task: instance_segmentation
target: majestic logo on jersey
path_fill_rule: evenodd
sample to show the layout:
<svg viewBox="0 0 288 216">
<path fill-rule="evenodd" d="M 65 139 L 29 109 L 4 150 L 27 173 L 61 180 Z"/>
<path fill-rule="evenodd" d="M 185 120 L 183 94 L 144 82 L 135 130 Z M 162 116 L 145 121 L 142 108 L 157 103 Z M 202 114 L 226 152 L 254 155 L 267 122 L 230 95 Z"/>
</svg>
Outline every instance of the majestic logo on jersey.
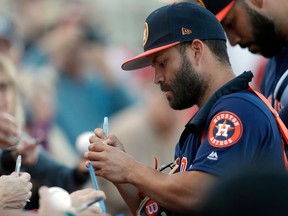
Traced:
<svg viewBox="0 0 288 216">
<path fill-rule="evenodd" d="M 242 123 L 238 116 L 233 113 L 229 112 L 220 112 L 213 117 L 210 123 L 209 127 L 208 140 L 210 144 L 214 147 L 221 148 L 230 146 L 234 144 L 241 138 L 243 129 L 242 127 Z"/>
<path fill-rule="evenodd" d="M 217 152 L 213 151 L 208 155 L 208 157 L 207 158 L 211 160 L 218 160 L 218 156 Z"/>
<path fill-rule="evenodd" d="M 143 48 L 146 44 L 148 39 L 149 28 L 148 30 L 148 24 L 146 21 L 144 25 L 143 41 Z"/>
</svg>

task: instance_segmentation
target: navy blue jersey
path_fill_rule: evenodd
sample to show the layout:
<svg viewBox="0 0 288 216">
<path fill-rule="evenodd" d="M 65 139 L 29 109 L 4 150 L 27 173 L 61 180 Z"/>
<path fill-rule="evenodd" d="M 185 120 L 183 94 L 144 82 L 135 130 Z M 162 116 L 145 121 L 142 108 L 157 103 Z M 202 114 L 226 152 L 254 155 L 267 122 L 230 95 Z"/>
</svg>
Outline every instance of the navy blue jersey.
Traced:
<svg viewBox="0 0 288 216">
<path fill-rule="evenodd" d="M 268 162 L 276 168 L 284 170 L 284 162 L 281 135 L 274 117 L 268 107 L 252 92 L 246 89 L 243 85 L 243 80 L 239 79 L 248 75 L 247 73 L 236 78 L 229 84 L 219 89 L 188 123 L 176 147 L 175 158 L 180 158 L 181 162 L 180 171 L 193 170 L 198 170 L 220 176 L 224 176 L 234 171 L 234 169 L 242 169 L 256 167 L 261 163 Z M 203 112 L 202 108 L 206 109 Z"/>
<path fill-rule="evenodd" d="M 262 166 L 262 163 L 268 164 L 284 170 L 283 152 L 280 133 L 276 122 L 271 112 L 261 100 L 253 93 L 248 90 L 242 90 L 242 91 L 221 97 L 214 105 L 211 110 L 205 123 L 205 134 L 203 140 L 201 137 L 190 132 L 181 147 L 178 147 L 175 156 L 181 158 L 181 167 L 182 171 L 187 170 L 197 170 L 213 174 L 213 175 L 222 176 L 232 173 L 236 170 Z"/>
<path fill-rule="evenodd" d="M 186 171 L 197 170 L 213 174 L 219 176 L 224 176 L 236 170 L 255 167 L 259 167 L 265 163 L 265 167 L 268 164 L 274 168 L 284 170 L 284 162 L 281 135 L 275 119 L 272 113 L 262 100 L 252 92 L 245 88 L 243 78 L 250 74 L 246 72 L 233 80 L 225 86 L 218 90 L 188 123 L 176 147 L 175 158 L 180 158 L 181 162 L 180 171 Z"/>
</svg>

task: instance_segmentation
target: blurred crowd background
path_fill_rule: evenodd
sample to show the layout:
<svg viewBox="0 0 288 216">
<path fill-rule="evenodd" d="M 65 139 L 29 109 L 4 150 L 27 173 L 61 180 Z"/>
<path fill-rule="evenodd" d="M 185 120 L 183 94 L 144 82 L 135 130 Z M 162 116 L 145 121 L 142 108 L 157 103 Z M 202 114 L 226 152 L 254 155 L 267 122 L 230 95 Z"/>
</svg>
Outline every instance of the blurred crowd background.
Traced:
<svg viewBox="0 0 288 216">
<path fill-rule="evenodd" d="M 101 127 L 105 116 L 109 117 L 109 132 L 117 135 L 123 142 L 128 152 L 141 162 L 154 166 L 154 156 L 156 156 L 160 165 L 173 161 L 174 146 L 185 124 L 198 107 L 183 111 L 175 111 L 170 108 L 159 88 L 153 84 L 153 74 L 151 67 L 131 72 L 125 72 L 121 70 L 121 63 L 132 56 L 142 51 L 142 44 L 144 21 L 146 17 L 152 10 L 168 3 L 168 1 L 151 0 L 147 1 L 139 0 L 123 0 L 119 1 L 91 0 L 0 0 L 0 54 L 6 56 L 17 68 L 17 84 L 23 110 L 24 125 L 25 131 L 33 137 L 42 139 L 41 147 L 58 162 L 68 167 L 78 166 L 83 154 L 77 147 L 81 134 L 92 131 L 97 127 Z M 253 70 L 255 77 L 253 84 L 256 89 L 261 78 L 261 73 L 266 60 L 238 47 L 230 47 L 228 43 L 232 66 L 235 72 L 240 74 L 245 70 Z M 107 195 L 106 203 L 108 212 L 113 215 L 120 214 L 129 215 L 127 210 L 117 191 L 112 184 L 100 179 L 100 187 Z M 92 187 L 88 175 L 81 187 Z M 38 203 L 32 203 L 25 208 L 36 208 Z M 88 172 L 82 167 L 83 173 Z M 37 195 L 37 186 L 34 191 Z"/>
</svg>

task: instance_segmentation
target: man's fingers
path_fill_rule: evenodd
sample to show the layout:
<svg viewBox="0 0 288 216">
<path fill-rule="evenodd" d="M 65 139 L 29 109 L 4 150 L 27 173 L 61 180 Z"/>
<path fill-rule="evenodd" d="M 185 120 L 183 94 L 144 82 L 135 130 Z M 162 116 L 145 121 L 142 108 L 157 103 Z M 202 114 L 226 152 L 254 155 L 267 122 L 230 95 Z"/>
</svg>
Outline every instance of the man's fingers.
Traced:
<svg viewBox="0 0 288 216">
<path fill-rule="evenodd" d="M 94 131 L 95 136 L 101 139 L 105 139 L 106 135 L 103 129 L 101 128 L 96 128 Z"/>
<path fill-rule="evenodd" d="M 98 141 L 100 139 L 98 138 L 94 135 L 93 135 L 89 137 L 89 141 L 90 143 L 94 143 Z"/>
</svg>

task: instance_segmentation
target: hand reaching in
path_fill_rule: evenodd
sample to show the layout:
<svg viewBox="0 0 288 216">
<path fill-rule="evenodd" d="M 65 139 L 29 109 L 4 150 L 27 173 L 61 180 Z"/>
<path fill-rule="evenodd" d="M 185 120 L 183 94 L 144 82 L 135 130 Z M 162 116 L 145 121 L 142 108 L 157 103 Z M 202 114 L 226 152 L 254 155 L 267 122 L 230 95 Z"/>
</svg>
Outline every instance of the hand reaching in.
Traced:
<svg viewBox="0 0 288 216">
<path fill-rule="evenodd" d="M 32 188 L 32 184 L 30 181 L 31 177 L 30 174 L 24 172 L 20 174 L 17 178 L 15 172 L 10 175 L 2 175 L 0 178 L 0 208 L 4 209 L 5 208 L 21 209 L 25 206 L 27 202 L 30 198 L 32 194 L 31 190 Z"/>
</svg>

